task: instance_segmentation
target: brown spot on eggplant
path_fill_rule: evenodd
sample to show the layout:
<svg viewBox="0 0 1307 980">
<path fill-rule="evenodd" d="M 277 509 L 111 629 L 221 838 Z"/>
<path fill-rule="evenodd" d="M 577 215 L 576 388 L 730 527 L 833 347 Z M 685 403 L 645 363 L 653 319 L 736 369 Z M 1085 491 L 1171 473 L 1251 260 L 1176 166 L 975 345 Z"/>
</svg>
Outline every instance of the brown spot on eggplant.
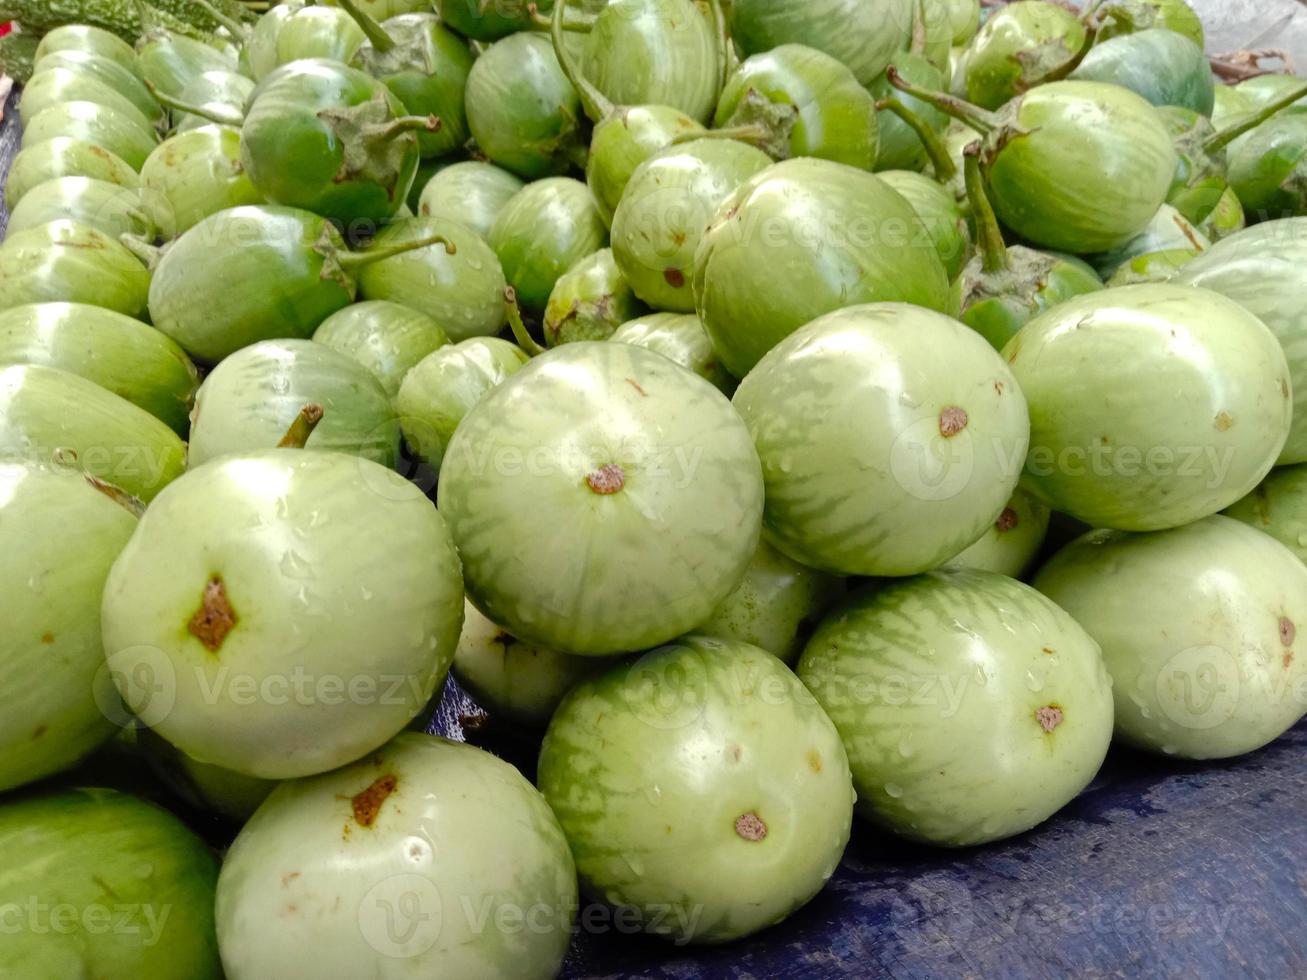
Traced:
<svg viewBox="0 0 1307 980">
<path fill-rule="evenodd" d="M 1001 514 L 995 524 L 996 529 L 1000 532 L 1005 532 L 1013 529 L 1017 527 L 1019 523 L 1019 517 L 1016 511 L 1010 507 L 1006 507 Z"/>
<path fill-rule="evenodd" d="M 768 828 L 761 818 L 755 813 L 751 811 L 736 818 L 734 828 L 737 835 L 747 841 L 755 842 L 763 840 L 767 836 Z"/>
<path fill-rule="evenodd" d="M 1286 647 L 1291 647 L 1296 637 L 1296 625 L 1287 617 L 1282 616 L 1279 620 L 1279 632 L 1281 643 Z"/>
<path fill-rule="evenodd" d="M 1050 656 L 1055 654 L 1055 650 L 1053 648 L 1045 646 L 1040 649 L 1045 654 Z"/>
<path fill-rule="evenodd" d="M 669 267 L 664 272 L 664 278 L 667 283 L 674 288 L 683 288 L 685 280 L 684 275 L 679 269 Z"/>
<path fill-rule="evenodd" d="M 815 749 L 809 751 L 807 755 L 807 759 L 809 766 L 814 772 L 819 773 L 823 771 L 823 765 L 821 755 Z"/>
<path fill-rule="evenodd" d="M 1064 710 L 1053 703 L 1035 710 L 1035 718 L 1045 733 L 1051 733 L 1064 719 Z"/>
<path fill-rule="evenodd" d="M 638 382 L 631 378 L 625 378 L 626 382 L 632 386 L 641 396 L 647 397 L 648 393 Z"/>
<path fill-rule="evenodd" d="M 351 799 L 354 821 L 360 826 L 367 828 L 374 824 L 386 799 L 393 793 L 397 786 L 397 777 L 391 773 L 380 777 L 369 786 Z"/>
<path fill-rule="evenodd" d="M 940 414 L 938 424 L 940 434 L 946 438 L 951 438 L 965 429 L 968 423 L 969 418 L 965 410 L 957 406 L 951 406 L 944 409 Z"/>
<path fill-rule="evenodd" d="M 1217 430 L 1223 432 L 1227 431 L 1233 426 L 1234 422 L 1233 418 L 1226 411 L 1220 411 L 1215 418 L 1214 423 Z"/>
<path fill-rule="evenodd" d="M 736 744 L 733 744 L 728 747 L 727 754 L 732 762 L 739 762 L 742 757 L 742 749 L 740 745 Z"/>
<path fill-rule="evenodd" d="M 43 633 L 40 639 L 41 643 L 47 645 L 53 644 L 55 638 L 52 632 L 46 631 L 48 632 Z"/>
<path fill-rule="evenodd" d="M 34 729 L 32 737 L 33 740 L 41 738 L 48 730 L 48 726 L 44 724 L 40 724 Z"/>
<path fill-rule="evenodd" d="M 296 871 L 283 874 L 282 879 L 282 888 L 289 888 L 290 882 L 301 876 L 301 872 Z"/>
<path fill-rule="evenodd" d="M 230 603 L 221 576 L 214 575 L 205 586 L 201 606 L 188 623 L 188 631 L 198 639 L 207 650 L 214 653 L 219 651 L 226 637 L 235 627 L 238 621 L 235 611 Z"/>
</svg>

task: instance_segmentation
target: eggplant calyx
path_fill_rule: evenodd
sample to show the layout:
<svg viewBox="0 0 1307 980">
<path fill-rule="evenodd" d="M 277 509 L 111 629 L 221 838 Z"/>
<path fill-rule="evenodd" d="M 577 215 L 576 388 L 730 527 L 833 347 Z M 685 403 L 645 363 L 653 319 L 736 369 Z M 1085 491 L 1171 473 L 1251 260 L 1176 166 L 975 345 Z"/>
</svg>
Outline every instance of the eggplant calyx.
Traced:
<svg viewBox="0 0 1307 980">
<path fill-rule="evenodd" d="M 327 220 L 311 249 L 324 260 L 319 279 L 334 281 L 353 298 L 357 287 L 355 273 L 359 268 L 432 245 L 442 245 L 447 255 L 454 255 L 458 251 L 455 243 L 441 235 L 430 235 L 406 241 L 372 245 L 361 251 L 350 251 L 335 225 Z"/>
<path fill-rule="evenodd" d="M 723 128 L 704 132 L 689 132 L 674 138 L 673 143 L 685 142 L 700 138 L 731 138 L 752 144 L 777 160 L 787 160 L 792 154 L 792 132 L 799 118 L 799 108 L 793 104 L 775 102 L 751 86 Z"/>
<path fill-rule="evenodd" d="M 966 310 L 978 303 L 993 299 L 1009 300 L 1033 311 L 1039 308 L 1038 297 L 1045 288 L 1061 260 L 1052 255 L 1022 246 L 1012 246 L 1006 250 L 1008 266 L 1001 271 L 985 271 L 982 257 L 974 258 L 963 271 L 961 278 L 962 310 Z"/>
<path fill-rule="evenodd" d="M 437 52 L 435 47 L 434 32 L 440 29 L 440 21 L 433 15 L 428 19 L 418 14 L 407 18 L 392 18 L 383 25 L 390 44 L 384 48 L 371 41 L 365 43 L 355 55 L 355 64 L 374 77 L 382 79 L 410 72 L 432 77 L 437 71 Z"/>
<path fill-rule="evenodd" d="M 1088 54 L 1094 43 L 1093 34 L 1086 32 L 1084 40 L 1078 48 L 1072 49 L 1066 42 L 1066 37 L 1059 36 L 1015 53 L 1012 57 L 1021 68 L 1020 76 L 1015 83 L 1016 93 L 1021 94 L 1042 85 L 1067 78 L 1080 64 Z"/>
<path fill-rule="evenodd" d="M 394 116 L 385 90 L 380 88 L 373 98 L 354 106 L 326 108 L 318 112 L 317 116 L 333 133 L 341 147 L 341 164 L 332 181 L 338 184 L 358 180 L 372 182 L 384 189 L 393 201 L 406 163 L 415 151 L 416 137 L 410 134 L 417 130 L 436 132 L 441 127 L 438 117 Z"/>
<path fill-rule="evenodd" d="M 140 261 L 144 264 L 151 273 L 155 270 L 164 252 L 164 248 L 153 244 L 138 235 L 124 234 L 119 236 L 119 242 Z"/>
</svg>

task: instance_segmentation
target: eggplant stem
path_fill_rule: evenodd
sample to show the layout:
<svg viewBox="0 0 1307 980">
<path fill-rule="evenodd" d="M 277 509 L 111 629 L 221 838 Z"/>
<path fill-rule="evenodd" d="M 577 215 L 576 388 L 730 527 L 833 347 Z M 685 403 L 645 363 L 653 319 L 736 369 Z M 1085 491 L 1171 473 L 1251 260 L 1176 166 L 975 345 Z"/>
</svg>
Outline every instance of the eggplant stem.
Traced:
<svg viewBox="0 0 1307 980">
<path fill-rule="evenodd" d="M 983 271 L 987 273 L 1011 272 L 1011 260 L 994 211 L 985 191 L 979 163 L 981 144 L 975 141 L 964 149 L 964 169 L 966 188 L 977 230 Z"/>
<path fill-rule="evenodd" d="M 1307 84 L 1304 84 L 1253 115 L 1215 134 L 1202 145 L 1209 154 L 1223 149 L 1236 139 L 1258 127 L 1294 104 L 1307 97 Z"/>
<path fill-rule="evenodd" d="M 249 25 L 235 21 L 206 0 L 193 0 L 196 6 L 206 13 L 212 20 L 232 34 L 234 39 L 241 40 L 246 39 L 250 33 Z"/>
<path fill-rule="evenodd" d="M 957 167 L 938 135 L 920 116 L 898 99 L 891 97 L 876 101 L 876 110 L 892 112 L 912 129 L 922 143 L 934 169 L 936 180 L 945 184 L 957 176 Z"/>
<path fill-rule="evenodd" d="M 391 51 L 395 46 L 395 41 L 377 20 L 363 10 L 352 0 L 336 0 L 337 5 L 351 17 L 367 38 L 374 50 L 385 52 Z"/>
<path fill-rule="evenodd" d="M 433 115 L 427 116 L 401 116 L 381 125 L 366 128 L 368 138 L 381 142 L 385 142 L 399 137 L 409 132 L 422 131 L 433 133 L 440 131 L 443 124 L 440 118 Z"/>
<path fill-rule="evenodd" d="M 153 270 L 162 254 L 163 249 L 146 241 L 142 238 L 132 234 L 124 234 L 119 236 L 119 242 L 149 269 Z"/>
<path fill-rule="evenodd" d="M 528 355 L 533 357 L 544 353 L 545 349 L 531 336 L 523 321 L 517 299 L 516 290 L 511 285 L 504 289 L 504 302 L 506 315 L 512 332 L 517 343 Z"/>
<path fill-rule="evenodd" d="M 433 235 L 411 241 L 379 246 L 374 245 L 363 251 L 353 252 L 343 250 L 335 257 L 342 270 L 348 273 L 358 268 L 432 245 L 443 244 L 447 255 L 456 255 L 457 249 L 453 242 L 441 235 Z"/>
<path fill-rule="evenodd" d="M 584 111 L 593 123 L 597 124 L 614 113 L 616 107 L 595 85 L 586 78 L 580 66 L 575 63 L 564 42 L 564 28 L 563 23 L 565 4 L 562 0 L 556 0 L 552 17 L 549 21 L 551 38 L 557 59 L 565 75 L 580 97 Z M 533 3 L 531 9 L 536 10 Z"/>
<path fill-rule="evenodd" d="M 897 89 L 933 106 L 942 112 L 965 123 L 983 135 L 988 135 L 1001 127 L 1001 122 L 997 115 L 971 103 L 953 96 L 931 91 L 912 84 L 900 74 L 893 64 L 886 69 L 887 80 Z"/>
<path fill-rule="evenodd" d="M 595 17 L 578 13 L 574 18 L 565 20 L 563 29 L 575 33 L 590 33 L 595 23 Z M 527 7 L 530 28 L 538 30 L 552 30 L 553 15 L 547 17 L 539 11 L 537 4 L 529 3 Z M 564 0 L 557 0 L 557 5 L 564 4 Z"/>
<path fill-rule="evenodd" d="M 214 123 L 238 128 L 242 126 L 244 119 L 243 113 L 231 108 L 219 108 L 219 104 L 204 105 L 188 102 L 161 91 L 147 79 L 144 84 L 157 101 L 164 107 L 173 111 L 194 115 Z"/>
<path fill-rule="evenodd" d="M 1253 50 L 1243 50 L 1209 56 L 1209 62 L 1215 74 L 1228 83 L 1242 81 L 1257 77 L 1284 72 L 1290 74 L 1295 74 L 1293 59 L 1289 52 L 1283 49 L 1268 48 Z M 1265 60 L 1279 60 L 1283 65 L 1282 69 L 1263 68 L 1261 62 Z"/>
<path fill-rule="evenodd" d="M 709 0 L 710 9 L 713 19 L 714 35 L 714 45 L 719 67 L 719 94 L 726 87 L 730 76 L 730 40 L 729 27 L 725 13 L 720 0 Z"/>
<path fill-rule="evenodd" d="M 321 404 L 309 403 L 302 408 L 290 425 L 284 435 L 278 443 L 276 448 L 301 449 L 305 448 L 307 441 L 322 419 L 324 414 L 324 409 Z"/>
</svg>

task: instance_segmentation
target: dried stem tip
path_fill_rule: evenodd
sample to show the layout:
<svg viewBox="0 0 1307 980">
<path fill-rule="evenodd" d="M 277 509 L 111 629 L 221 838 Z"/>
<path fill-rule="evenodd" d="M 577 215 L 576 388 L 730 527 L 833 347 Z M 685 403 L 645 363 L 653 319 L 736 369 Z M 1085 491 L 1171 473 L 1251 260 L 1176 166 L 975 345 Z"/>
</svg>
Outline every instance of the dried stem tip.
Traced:
<svg viewBox="0 0 1307 980">
<path fill-rule="evenodd" d="M 620 465 L 613 463 L 604 466 L 586 475 L 586 483 L 593 492 L 600 495 L 609 495 L 617 493 L 624 487 L 625 473 Z"/>
<path fill-rule="evenodd" d="M 205 586 L 201 607 L 194 615 L 188 625 L 188 630 L 211 652 L 217 652 L 221 647 L 225 638 L 237 624 L 237 617 L 229 600 L 221 577 L 215 575 Z"/>
<path fill-rule="evenodd" d="M 740 816 L 735 820 L 734 827 L 736 834 L 744 840 L 754 842 L 763 840 L 767 835 L 767 826 L 756 813 L 748 812 Z"/>
</svg>

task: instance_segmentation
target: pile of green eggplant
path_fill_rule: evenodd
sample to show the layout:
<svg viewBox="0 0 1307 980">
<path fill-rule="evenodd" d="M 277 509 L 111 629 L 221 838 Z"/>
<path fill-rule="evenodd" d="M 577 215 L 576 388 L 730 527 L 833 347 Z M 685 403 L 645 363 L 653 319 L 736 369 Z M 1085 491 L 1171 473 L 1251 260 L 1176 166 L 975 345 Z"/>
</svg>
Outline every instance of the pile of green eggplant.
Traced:
<svg viewBox="0 0 1307 980">
<path fill-rule="evenodd" d="M 1230 85 L 1213 76 L 1199 19 L 1183 0 L 986 4 L 973 0 L 0 0 L 0 63 L 16 81 L 21 144 L 2 185 L 7 226 L 0 250 L 0 976 L 148 980 L 556 976 L 580 918 L 612 914 L 672 943 L 729 943 L 778 923 L 822 891 L 854 832 L 960 849 L 1035 831 L 1093 781 L 1112 742 L 1177 760 L 1228 760 L 1275 741 L 1307 712 L 1307 354 L 1307 79 L 1267 73 Z M 450 676 L 486 711 L 480 728 L 539 759 L 522 771 L 485 750 L 424 732 Z M 135 930 L 99 928 L 126 905 L 142 913 Z M 40 918 L 50 907 L 76 910 L 62 929 Z"/>
</svg>

